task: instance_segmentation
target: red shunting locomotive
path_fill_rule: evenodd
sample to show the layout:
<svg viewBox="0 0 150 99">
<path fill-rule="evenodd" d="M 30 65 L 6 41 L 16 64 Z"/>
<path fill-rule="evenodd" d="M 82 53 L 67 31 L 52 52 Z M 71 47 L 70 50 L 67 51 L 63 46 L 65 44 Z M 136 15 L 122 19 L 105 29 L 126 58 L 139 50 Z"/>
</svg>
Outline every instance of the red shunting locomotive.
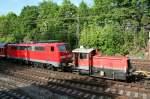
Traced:
<svg viewBox="0 0 150 99">
<path fill-rule="evenodd" d="M 79 70 L 79 72 L 83 73 L 86 72 L 93 76 L 99 77 L 103 77 L 111 79 L 113 79 L 126 80 L 129 75 L 130 75 L 129 72 L 130 71 L 131 71 L 130 65 L 127 63 L 129 63 L 129 59 L 127 57 L 121 56 L 122 57 L 114 56 L 103 56 L 98 53 L 96 49 L 92 49 L 91 47 L 91 49 L 81 48 L 77 48 L 72 51 L 73 53 L 74 62 L 74 66 Z M 130 68 L 130 70 L 128 69 Z"/>
</svg>

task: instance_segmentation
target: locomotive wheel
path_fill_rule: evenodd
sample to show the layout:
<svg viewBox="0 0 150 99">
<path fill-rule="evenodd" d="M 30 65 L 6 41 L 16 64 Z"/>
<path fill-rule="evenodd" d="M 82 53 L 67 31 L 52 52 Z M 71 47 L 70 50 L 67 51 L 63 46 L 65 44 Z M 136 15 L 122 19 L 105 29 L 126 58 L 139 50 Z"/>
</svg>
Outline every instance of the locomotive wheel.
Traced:
<svg viewBox="0 0 150 99">
<path fill-rule="evenodd" d="M 51 64 L 47 64 L 46 67 L 48 70 L 53 70 L 53 66 Z"/>
<path fill-rule="evenodd" d="M 47 64 L 43 64 L 43 68 L 46 69 L 47 68 Z"/>
<path fill-rule="evenodd" d="M 53 71 L 57 71 L 58 69 L 58 68 L 53 66 L 52 69 Z"/>
<path fill-rule="evenodd" d="M 33 63 L 34 68 L 38 68 L 38 63 Z"/>
<path fill-rule="evenodd" d="M 44 64 L 43 63 L 39 63 L 38 67 L 40 68 L 44 68 Z"/>
</svg>

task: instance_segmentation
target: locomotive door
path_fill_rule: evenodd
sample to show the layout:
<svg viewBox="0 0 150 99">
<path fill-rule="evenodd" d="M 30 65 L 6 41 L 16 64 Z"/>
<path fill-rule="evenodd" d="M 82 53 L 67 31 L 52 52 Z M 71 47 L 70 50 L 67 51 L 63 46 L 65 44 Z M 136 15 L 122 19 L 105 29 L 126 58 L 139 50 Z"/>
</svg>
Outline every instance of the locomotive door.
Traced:
<svg viewBox="0 0 150 99">
<path fill-rule="evenodd" d="M 79 72 L 83 73 L 82 72 L 87 74 L 87 73 L 91 75 L 93 73 L 92 69 L 93 71 L 93 60 L 92 62 L 93 53 L 91 53 L 95 50 L 94 49 L 90 49 L 84 48 L 81 47 L 81 48 L 74 49 L 72 52 L 74 53 L 74 63 L 77 68 L 79 71 Z"/>
<path fill-rule="evenodd" d="M 55 50 L 54 46 L 50 46 L 50 49 L 48 57 L 48 61 L 53 61 L 54 57 L 56 53 L 55 52 L 54 54 Z"/>
<path fill-rule="evenodd" d="M 74 61 L 75 67 L 78 67 L 79 63 L 78 58 L 78 53 L 74 53 Z"/>
<path fill-rule="evenodd" d="M 89 75 L 93 75 L 94 71 L 93 73 L 93 58 L 92 53 L 90 53 L 88 54 L 89 66 Z"/>
</svg>

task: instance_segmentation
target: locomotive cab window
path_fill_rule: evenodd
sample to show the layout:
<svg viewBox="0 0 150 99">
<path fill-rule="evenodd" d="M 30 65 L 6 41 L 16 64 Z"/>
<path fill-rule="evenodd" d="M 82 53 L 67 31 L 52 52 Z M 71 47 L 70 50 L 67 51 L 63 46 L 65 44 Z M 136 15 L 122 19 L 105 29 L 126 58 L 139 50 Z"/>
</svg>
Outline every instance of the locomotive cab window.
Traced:
<svg viewBox="0 0 150 99">
<path fill-rule="evenodd" d="M 60 52 L 70 51 L 69 50 L 69 46 L 66 44 L 62 45 L 59 45 L 58 47 Z"/>
<path fill-rule="evenodd" d="M 28 48 L 27 49 L 31 51 L 33 50 L 32 47 L 33 46 L 28 46 Z"/>
<path fill-rule="evenodd" d="M 61 45 L 60 47 L 59 45 L 59 51 L 62 52 L 66 51 L 66 49 L 65 45 Z"/>
<path fill-rule="evenodd" d="M 87 59 L 87 54 L 85 53 L 80 53 L 80 59 Z"/>
</svg>

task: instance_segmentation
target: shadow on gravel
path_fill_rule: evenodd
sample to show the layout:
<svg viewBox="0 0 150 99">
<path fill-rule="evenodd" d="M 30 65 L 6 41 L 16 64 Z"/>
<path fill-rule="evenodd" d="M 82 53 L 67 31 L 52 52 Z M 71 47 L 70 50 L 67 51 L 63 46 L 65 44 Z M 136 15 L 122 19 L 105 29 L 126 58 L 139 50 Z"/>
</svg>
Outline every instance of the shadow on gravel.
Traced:
<svg viewBox="0 0 150 99">
<path fill-rule="evenodd" d="M 77 87 L 81 88 L 82 86 L 86 86 L 84 87 L 89 89 L 85 91 L 92 94 L 94 94 L 98 97 L 94 99 L 129 99 L 125 96 L 122 96 L 116 93 L 118 93 L 114 88 L 113 90 L 112 86 L 116 85 L 110 81 L 103 79 L 95 78 L 89 77 L 91 78 L 87 77 L 87 78 L 79 79 L 81 80 L 77 79 L 71 79 L 70 82 L 74 82 L 79 83 L 81 84 Z"/>
<path fill-rule="evenodd" d="M 36 85 L 30 85 L 26 86 L 13 89 L 8 89 L 5 87 L 9 87 L 7 86 L 4 87 L 6 88 L 0 88 L 0 99 L 74 99 L 76 98 L 72 98 L 68 96 L 61 93 L 53 93 L 56 91 L 51 91 L 44 88 L 40 87 Z"/>
</svg>

